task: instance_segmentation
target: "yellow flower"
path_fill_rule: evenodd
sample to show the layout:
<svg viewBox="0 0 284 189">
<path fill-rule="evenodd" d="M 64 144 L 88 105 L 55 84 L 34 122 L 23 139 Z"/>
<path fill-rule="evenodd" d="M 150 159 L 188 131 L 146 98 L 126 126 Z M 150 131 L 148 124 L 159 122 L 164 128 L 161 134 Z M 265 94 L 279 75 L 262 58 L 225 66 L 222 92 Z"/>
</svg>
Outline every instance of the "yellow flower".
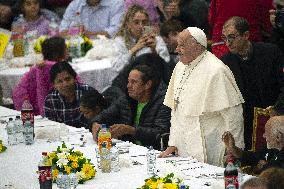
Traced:
<svg viewBox="0 0 284 189">
<path fill-rule="evenodd" d="M 78 166 L 78 163 L 75 161 L 71 163 L 71 167 L 75 169 L 78 168 L 79 164 Z"/>
<path fill-rule="evenodd" d="M 92 165 L 88 164 L 84 164 L 82 170 L 82 171 L 85 175 L 86 179 L 89 179 L 95 176 L 95 172 L 96 174 L 95 170 Z"/>
<path fill-rule="evenodd" d="M 64 166 L 64 169 L 68 175 L 69 174 L 71 173 L 71 167 L 67 166 Z"/>
<path fill-rule="evenodd" d="M 40 36 L 36 41 L 34 45 L 34 51 L 37 53 L 41 53 L 42 51 L 42 45 L 44 41 L 49 37 L 45 35 L 42 36 Z"/>
<path fill-rule="evenodd" d="M 68 157 L 67 157 L 69 161 L 77 162 L 78 160 L 78 156 L 74 155 L 68 155 Z"/>
<path fill-rule="evenodd" d="M 52 172 L 52 177 L 54 181 L 57 177 L 59 173 L 60 172 L 56 169 L 53 169 Z"/>
<path fill-rule="evenodd" d="M 56 156 L 56 153 L 52 152 L 50 153 L 48 153 L 48 158 L 51 163 L 52 161 Z"/>
<path fill-rule="evenodd" d="M 166 183 L 163 185 L 163 189 L 178 189 L 178 188 L 177 184 L 173 183 Z"/>
</svg>

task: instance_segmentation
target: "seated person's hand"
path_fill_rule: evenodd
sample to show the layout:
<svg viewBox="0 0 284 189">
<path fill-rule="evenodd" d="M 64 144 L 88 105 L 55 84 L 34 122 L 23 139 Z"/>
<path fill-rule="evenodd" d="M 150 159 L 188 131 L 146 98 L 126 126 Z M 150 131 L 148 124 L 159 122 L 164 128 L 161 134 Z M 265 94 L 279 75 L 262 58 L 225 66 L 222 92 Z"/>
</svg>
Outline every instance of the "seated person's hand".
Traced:
<svg viewBox="0 0 284 189">
<path fill-rule="evenodd" d="M 110 131 L 112 136 L 112 138 L 116 138 L 120 137 L 124 135 L 134 135 L 135 133 L 135 128 L 131 126 L 123 124 L 115 124 L 110 127 Z"/>
<path fill-rule="evenodd" d="M 170 146 L 168 147 L 167 148 L 167 149 L 161 153 L 160 154 L 158 157 L 160 158 L 164 158 L 167 157 L 173 153 L 175 153 L 177 156 L 178 152 L 178 149 L 174 146 Z"/>
<path fill-rule="evenodd" d="M 260 160 L 257 165 L 256 167 L 259 171 L 260 170 L 268 163 L 264 160 Z"/>
<path fill-rule="evenodd" d="M 101 125 L 95 122 L 95 123 L 92 124 L 92 133 L 94 141 L 97 141 L 97 136 L 100 129 Z"/>
<path fill-rule="evenodd" d="M 133 55 L 135 55 L 137 51 L 138 51 L 143 48 L 146 47 L 147 36 L 144 36 L 140 37 L 136 44 L 130 49 L 130 53 Z"/>
<path fill-rule="evenodd" d="M 222 135 L 222 139 L 225 145 L 228 150 L 235 148 L 235 141 L 232 134 L 228 131 L 227 131 Z"/>
<path fill-rule="evenodd" d="M 222 135 L 222 139 L 225 145 L 227 150 L 227 154 L 231 154 L 232 155 L 236 158 L 240 158 L 241 157 L 243 152 L 241 148 L 236 147 L 234 138 L 232 134 L 228 131 L 227 131 Z"/>
<path fill-rule="evenodd" d="M 146 46 L 150 47 L 153 51 L 154 48 L 155 50 L 156 44 L 155 34 L 149 34 L 145 36 L 146 40 L 145 39 Z"/>
</svg>

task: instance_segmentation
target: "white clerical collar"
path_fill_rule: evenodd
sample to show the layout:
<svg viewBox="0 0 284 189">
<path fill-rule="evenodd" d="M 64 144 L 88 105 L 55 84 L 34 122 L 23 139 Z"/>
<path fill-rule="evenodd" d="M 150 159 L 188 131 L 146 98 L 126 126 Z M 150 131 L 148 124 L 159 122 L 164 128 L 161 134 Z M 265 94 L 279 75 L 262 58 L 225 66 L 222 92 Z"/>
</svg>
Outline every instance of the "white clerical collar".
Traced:
<svg viewBox="0 0 284 189">
<path fill-rule="evenodd" d="M 206 50 L 202 53 L 195 59 L 189 64 L 188 63 L 188 68 L 194 68 L 196 65 L 197 67 L 197 65 L 204 57 L 207 51 Z"/>
</svg>

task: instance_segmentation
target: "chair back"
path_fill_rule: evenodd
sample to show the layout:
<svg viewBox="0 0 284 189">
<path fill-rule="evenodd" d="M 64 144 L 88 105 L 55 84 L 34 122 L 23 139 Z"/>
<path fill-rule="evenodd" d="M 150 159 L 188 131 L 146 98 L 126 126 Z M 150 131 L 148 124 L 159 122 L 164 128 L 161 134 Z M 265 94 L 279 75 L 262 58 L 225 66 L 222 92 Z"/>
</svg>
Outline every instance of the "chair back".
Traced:
<svg viewBox="0 0 284 189">
<path fill-rule="evenodd" d="M 265 125 L 268 120 L 270 117 L 270 111 L 266 109 L 255 107 L 254 108 L 254 117 L 253 124 L 252 143 L 252 148 L 251 150 L 255 152 L 255 151 L 263 149 L 265 146 L 266 148 L 266 141 L 264 137 L 263 139 L 263 135 L 265 130 Z"/>
</svg>

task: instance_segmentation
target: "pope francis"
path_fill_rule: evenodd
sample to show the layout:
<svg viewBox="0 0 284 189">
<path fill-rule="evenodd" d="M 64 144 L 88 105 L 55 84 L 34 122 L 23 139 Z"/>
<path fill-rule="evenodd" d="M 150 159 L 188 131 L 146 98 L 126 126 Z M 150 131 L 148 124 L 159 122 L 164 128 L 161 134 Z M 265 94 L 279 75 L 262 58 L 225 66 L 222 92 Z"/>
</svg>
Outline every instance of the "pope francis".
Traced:
<svg viewBox="0 0 284 189">
<path fill-rule="evenodd" d="M 244 146 L 244 139 L 243 135 L 244 129 L 243 125 L 242 104 L 244 100 L 238 88 L 233 75 L 229 68 L 220 60 L 207 50 L 207 41 L 205 33 L 201 29 L 194 27 L 189 27 L 178 34 L 178 42 L 177 51 L 180 57 L 180 62 L 178 62 L 172 74 L 164 102 L 165 105 L 171 108 L 171 126 L 168 147 L 160 156 L 165 157 L 174 152 L 181 156 L 192 156 L 200 161 L 214 165 L 222 166 L 225 148 L 221 138 L 224 131 L 230 131 L 237 140 L 236 145 L 242 149 Z"/>
</svg>

